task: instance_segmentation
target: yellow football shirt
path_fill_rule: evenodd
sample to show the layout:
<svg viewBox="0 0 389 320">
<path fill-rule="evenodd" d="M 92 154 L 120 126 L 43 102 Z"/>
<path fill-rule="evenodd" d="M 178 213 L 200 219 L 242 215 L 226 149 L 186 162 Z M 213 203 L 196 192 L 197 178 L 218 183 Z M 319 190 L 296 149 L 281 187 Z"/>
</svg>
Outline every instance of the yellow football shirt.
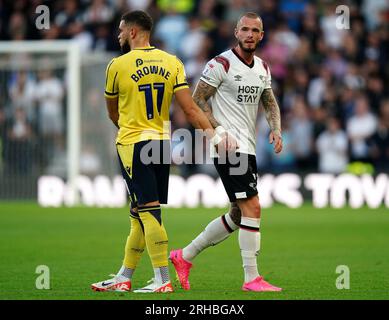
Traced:
<svg viewBox="0 0 389 320">
<path fill-rule="evenodd" d="M 118 121 L 119 129 L 116 142 L 124 145 L 146 140 L 159 140 L 170 139 L 169 125 L 169 110 L 173 94 L 177 91 L 184 88 L 188 88 L 184 67 L 182 63 L 177 57 L 167 53 L 154 47 L 147 47 L 133 49 L 128 53 L 111 60 L 107 67 L 106 74 L 105 97 L 118 97 L 118 103 L 119 119 Z"/>
</svg>

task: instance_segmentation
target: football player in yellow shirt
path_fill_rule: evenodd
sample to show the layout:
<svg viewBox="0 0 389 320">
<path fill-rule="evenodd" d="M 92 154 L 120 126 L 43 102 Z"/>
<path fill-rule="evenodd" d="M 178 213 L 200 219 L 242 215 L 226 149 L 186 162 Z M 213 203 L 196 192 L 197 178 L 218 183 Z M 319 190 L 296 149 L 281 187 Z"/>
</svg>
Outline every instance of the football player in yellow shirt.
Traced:
<svg viewBox="0 0 389 320">
<path fill-rule="evenodd" d="M 187 83 L 183 64 L 178 58 L 150 45 L 150 35 L 153 24 L 152 18 L 144 11 L 132 11 L 123 15 L 119 27 L 120 33 L 118 37 L 122 50 L 127 53 L 112 60 L 107 66 L 105 93 L 107 107 L 110 119 L 119 128 L 116 144 L 123 176 L 126 182 L 131 204 L 130 216 L 131 228 L 126 244 L 123 265 L 117 274 L 111 279 L 92 284 L 92 289 L 96 291 L 130 291 L 132 275 L 146 246 L 154 269 L 154 278 L 151 284 L 134 292 L 173 292 L 168 270 L 168 237 L 162 221 L 160 204 L 167 204 L 170 156 L 169 109 L 173 95 L 183 110 L 188 120 L 194 127 L 204 129 L 213 144 L 228 149 L 235 148 L 233 139 L 226 139 L 227 135 L 222 132 L 216 133 L 206 116 L 193 100 Z"/>
</svg>

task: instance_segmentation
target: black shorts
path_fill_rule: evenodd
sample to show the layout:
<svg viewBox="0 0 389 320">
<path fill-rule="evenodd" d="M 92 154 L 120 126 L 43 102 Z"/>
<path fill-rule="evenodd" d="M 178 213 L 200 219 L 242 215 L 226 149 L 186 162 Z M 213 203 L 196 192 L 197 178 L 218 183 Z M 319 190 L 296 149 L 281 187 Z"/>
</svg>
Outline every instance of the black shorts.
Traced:
<svg viewBox="0 0 389 320">
<path fill-rule="evenodd" d="M 228 157 L 226 158 L 214 158 L 214 164 L 228 195 L 230 202 L 235 202 L 236 200 L 249 198 L 258 194 L 257 187 L 257 172 L 256 155 L 237 153 L 233 159 Z M 238 158 L 240 162 L 237 162 Z"/>
<path fill-rule="evenodd" d="M 168 197 L 168 189 L 170 165 L 171 160 L 170 155 L 170 140 L 148 140 L 139 142 L 134 144 L 126 145 L 117 144 L 117 149 L 119 157 L 119 161 L 123 177 L 126 183 L 127 188 L 132 206 L 142 205 L 154 201 L 158 201 L 162 204 L 166 204 Z"/>
</svg>

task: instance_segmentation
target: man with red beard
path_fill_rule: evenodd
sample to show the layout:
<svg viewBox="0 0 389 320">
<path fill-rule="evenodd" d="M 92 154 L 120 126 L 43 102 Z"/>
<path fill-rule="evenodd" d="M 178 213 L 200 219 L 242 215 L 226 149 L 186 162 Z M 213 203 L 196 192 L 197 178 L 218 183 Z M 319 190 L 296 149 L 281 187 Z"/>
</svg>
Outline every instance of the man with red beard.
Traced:
<svg viewBox="0 0 389 320">
<path fill-rule="evenodd" d="M 280 110 L 271 87 L 271 76 L 269 66 L 261 59 L 253 54 L 264 36 L 262 20 L 257 14 L 249 12 L 243 15 L 238 22 L 235 30 L 235 34 L 238 44 L 232 49 L 222 53 L 207 63 L 193 95 L 195 101 L 205 113 L 218 134 L 223 136 L 226 132 L 237 140 L 238 149 L 228 153 L 223 159 L 212 147 L 210 156 L 214 158 L 215 166 L 220 176 L 231 203 L 229 212 L 217 218 L 208 224 L 202 233 L 197 236 L 189 245 L 182 249 L 171 251 L 170 258 L 175 268 L 182 287 L 186 290 L 190 290 L 189 275 L 193 260 L 201 251 L 226 239 L 231 233 L 239 228 L 239 241 L 244 271 L 244 280 L 242 291 L 281 291 L 281 289 L 268 283 L 259 274 L 257 264 L 257 257 L 260 247 L 260 206 L 257 188 L 257 171 L 255 151 L 256 135 L 255 129 L 259 103 L 262 102 L 268 123 L 270 128 L 269 143 L 274 144 L 274 152 L 279 153 L 282 149 Z M 207 103 L 210 98 L 212 107 Z"/>
</svg>

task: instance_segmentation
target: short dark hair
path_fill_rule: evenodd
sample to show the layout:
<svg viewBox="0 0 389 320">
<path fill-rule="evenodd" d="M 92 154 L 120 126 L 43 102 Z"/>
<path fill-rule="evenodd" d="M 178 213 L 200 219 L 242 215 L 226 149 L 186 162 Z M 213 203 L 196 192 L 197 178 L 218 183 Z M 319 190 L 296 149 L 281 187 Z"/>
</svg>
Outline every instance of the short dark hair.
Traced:
<svg viewBox="0 0 389 320">
<path fill-rule="evenodd" d="M 130 11 L 123 14 L 121 19 L 122 21 L 123 19 L 126 24 L 135 24 L 141 28 L 142 30 L 150 32 L 152 30 L 153 26 L 153 20 L 151 16 L 147 13 L 143 11 L 139 10 L 135 10 L 137 11 Z"/>
<path fill-rule="evenodd" d="M 263 24 L 263 22 L 261 16 L 260 17 L 257 13 L 253 12 L 248 12 L 240 16 L 239 20 L 238 18 L 237 24 L 239 24 L 240 20 L 244 17 L 246 17 L 252 19 L 256 19 L 258 18 L 261 22 L 262 26 Z"/>
<path fill-rule="evenodd" d="M 242 19 L 240 18 L 245 17 L 253 19 L 257 19 L 257 18 L 261 19 L 261 18 L 257 13 L 253 12 L 248 12 L 244 14 L 239 18 Z"/>
</svg>

